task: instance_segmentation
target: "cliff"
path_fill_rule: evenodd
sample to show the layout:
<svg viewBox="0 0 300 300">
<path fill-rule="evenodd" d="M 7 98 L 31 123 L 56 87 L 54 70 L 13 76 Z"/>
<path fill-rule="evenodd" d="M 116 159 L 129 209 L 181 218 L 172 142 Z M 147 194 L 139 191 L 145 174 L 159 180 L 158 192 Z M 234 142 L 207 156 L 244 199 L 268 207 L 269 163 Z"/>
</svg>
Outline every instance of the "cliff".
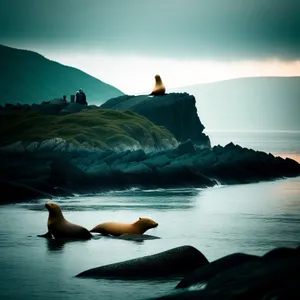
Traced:
<svg viewBox="0 0 300 300">
<path fill-rule="evenodd" d="M 139 114 L 144 116 L 154 123 L 158 125 L 166 127 L 175 137 L 178 141 L 183 142 L 189 139 L 196 145 L 210 148 L 210 138 L 203 133 L 204 127 L 199 118 L 197 112 L 195 97 L 186 93 L 172 93 L 161 96 L 149 96 L 145 95 L 137 96 L 132 96 L 126 95 L 111 99 L 102 104 L 101 108 L 120 110 L 131 110 Z"/>
</svg>

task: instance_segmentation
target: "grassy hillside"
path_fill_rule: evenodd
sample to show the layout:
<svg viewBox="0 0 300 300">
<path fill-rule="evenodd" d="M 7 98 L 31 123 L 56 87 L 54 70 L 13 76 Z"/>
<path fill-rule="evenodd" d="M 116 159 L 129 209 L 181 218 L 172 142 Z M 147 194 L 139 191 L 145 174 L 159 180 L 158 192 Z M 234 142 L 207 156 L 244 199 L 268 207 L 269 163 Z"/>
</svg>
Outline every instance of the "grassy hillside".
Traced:
<svg viewBox="0 0 300 300">
<path fill-rule="evenodd" d="M 168 130 L 163 127 L 157 126 L 144 117 L 130 111 L 119 111 L 99 109 L 90 109 L 64 116 L 58 115 L 51 116 L 49 115 L 42 115 L 33 111 L 16 111 L 9 113 L 4 113 L 0 114 L 0 147 L 20 140 L 26 142 L 41 141 L 51 138 L 59 137 L 78 145 L 85 142 L 90 146 L 105 149 L 117 147 L 122 144 L 129 146 L 136 146 L 138 141 L 142 147 L 152 147 L 154 142 L 163 139 L 167 139 L 171 140 L 173 136 Z"/>
<path fill-rule="evenodd" d="M 11 103 L 15 103 L 19 102 L 25 104 L 39 103 L 43 101 L 46 101 L 66 95 L 69 101 L 71 94 L 75 94 L 78 89 L 82 87 L 87 96 L 87 100 L 89 104 L 95 103 L 99 104 L 113 97 L 124 95 L 121 91 L 112 86 L 105 83 L 79 70 L 72 67 L 65 66 L 56 62 L 49 60 L 35 52 L 16 49 L 0 45 L 0 63 L 1 67 L 0 78 L 0 85 L 1 93 L 0 104 Z"/>
<path fill-rule="evenodd" d="M 183 91 L 192 94 L 196 97 L 198 113 L 202 123 L 204 124 L 207 130 L 213 129 L 248 130 L 300 130 L 300 120 L 299 116 L 300 108 L 300 77 L 261 77 L 259 78 L 246 78 L 236 79 L 219 82 L 182 87 L 170 90 L 178 92 Z"/>
</svg>

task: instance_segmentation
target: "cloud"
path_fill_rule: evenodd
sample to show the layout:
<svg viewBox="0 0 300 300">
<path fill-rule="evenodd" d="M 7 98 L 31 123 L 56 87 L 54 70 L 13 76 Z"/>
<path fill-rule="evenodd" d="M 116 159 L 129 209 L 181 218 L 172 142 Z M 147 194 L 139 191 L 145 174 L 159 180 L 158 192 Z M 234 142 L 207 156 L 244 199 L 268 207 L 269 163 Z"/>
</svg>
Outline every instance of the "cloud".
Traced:
<svg viewBox="0 0 300 300">
<path fill-rule="evenodd" d="M 218 60 L 263 59 L 276 57 L 285 60 L 300 59 L 300 0 L 257 0 L 247 1 L 225 0 L 153 0 L 149 1 L 129 0 L 117 0 L 113 1 L 97 0 L 82 1 L 78 0 L 53 1 L 26 0 L 6 0 L 5 9 L 0 12 L 0 44 L 9 41 L 17 41 L 24 44 L 43 44 L 49 47 L 60 47 L 64 49 L 72 47 L 82 51 L 104 51 L 112 53 L 132 54 L 165 57 L 183 59 L 213 59 Z"/>
</svg>

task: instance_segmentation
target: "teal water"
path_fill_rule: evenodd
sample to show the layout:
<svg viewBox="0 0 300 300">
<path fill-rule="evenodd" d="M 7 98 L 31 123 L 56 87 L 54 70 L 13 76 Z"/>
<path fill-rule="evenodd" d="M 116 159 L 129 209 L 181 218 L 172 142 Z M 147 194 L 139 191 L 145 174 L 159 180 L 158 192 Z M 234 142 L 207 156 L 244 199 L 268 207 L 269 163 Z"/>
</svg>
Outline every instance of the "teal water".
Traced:
<svg viewBox="0 0 300 300">
<path fill-rule="evenodd" d="M 88 241 L 77 241 L 60 244 L 35 236 L 45 232 L 48 213 L 44 206 L 46 199 L 0 207 L 0 299 L 144 299 L 172 292 L 178 280 L 128 282 L 124 281 L 84 279 L 73 277 L 80 272 L 93 267 L 159 252 L 181 245 L 192 245 L 201 251 L 210 261 L 234 252 L 243 252 L 260 255 L 275 247 L 284 246 L 294 247 L 299 245 L 300 229 L 300 177 L 253 184 L 229 186 L 221 186 L 205 189 L 184 189 L 162 190 L 114 192 L 91 196 L 56 199 L 68 220 L 90 228 L 101 222 L 110 221 L 133 222 L 139 217 L 149 217 L 160 223 L 157 228 L 150 230 L 146 233 L 161 237 L 161 239 L 138 242 L 121 240 L 105 237 L 97 237 Z M 300 133 L 270 134 L 252 133 L 246 137 L 242 134 L 226 133 L 209 133 L 214 144 L 224 144 L 233 141 L 245 146 L 281 155 L 293 155 L 296 159 L 300 153 Z M 239 142 L 243 138 L 245 143 Z"/>
</svg>

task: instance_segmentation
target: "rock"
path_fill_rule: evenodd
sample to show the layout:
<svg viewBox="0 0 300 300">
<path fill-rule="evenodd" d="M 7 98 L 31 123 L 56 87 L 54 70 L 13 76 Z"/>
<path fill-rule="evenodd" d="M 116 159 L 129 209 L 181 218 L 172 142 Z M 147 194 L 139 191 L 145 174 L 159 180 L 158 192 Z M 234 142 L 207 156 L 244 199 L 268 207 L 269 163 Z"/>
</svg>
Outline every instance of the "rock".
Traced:
<svg viewBox="0 0 300 300">
<path fill-rule="evenodd" d="M 152 168 L 162 167 L 170 163 L 171 161 L 169 157 L 163 154 L 163 155 L 158 156 L 144 160 L 143 163 Z"/>
<path fill-rule="evenodd" d="M 114 164 L 118 162 L 118 161 L 122 161 L 122 158 L 129 153 L 131 152 L 128 149 L 127 151 L 117 152 L 113 153 L 105 158 L 104 160 L 108 165 L 112 165 L 114 162 Z"/>
<path fill-rule="evenodd" d="M 257 256 L 244 254 L 245 253 L 235 253 L 230 255 L 229 255 L 212 262 L 201 267 L 192 272 L 185 277 L 177 284 L 176 288 L 185 288 L 190 286 L 208 281 L 211 278 L 217 275 L 223 271 L 241 264 L 255 260 L 261 259 Z"/>
<path fill-rule="evenodd" d="M 186 154 L 196 154 L 196 151 L 192 142 L 191 139 L 188 139 L 188 140 L 178 145 L 176 152 L 177 152 L 179 156 Z"/>
<path fill-rule="evenodd" d="M 146 164 L 142 163 L 132 163 L 124 170 L 123 171 L 124 173 L 131 174 L 136 174 L 138 176 L 143 176 L 143 174 L 152 174 L 152 169 L 147 166 Z"/>
<path fill-rule="evenodd" d="M 99 176 L 101 177 L 110 176 L 112 172 L 108 165 L 104 162 L 98 165 L 94 165 L 94 164 L 89 167 L 86 172 L 89 175 L 94 177 Z"/>
<path fill-rule="evenodd" d="M 189 139 L 191 139 L 194 144 L 204 147 L 210 148 L 210 142 L 208 137 L 203 132 L 204 127 L 199 118 L 197 113 L 197 109 L 195 105 L 195 100 L 194 96 L 184 93 L 173 93 L 154 97 L 145 95 L 137 96 L 132 96 L 126 95 L 111 99 L 103 104 L 99 107 L 103 108 L 119 110 L 131 110 L 146 117 L 155 124 L 166 127 L 175 137 L 178 141 L 183 142 Z"/>
<path fill-rule="evenodd" d="M 65 146 L 66 142 L 66 141 L 61 138 L 51 138 L 53 139 L 48 139 L 41 142 L 38 148 L 39 151 L 52 151 L 59 146 L 61 147 L 59 149 L 61 150 L 62 145 Z"/>
<path fill-rule="evenodd" d="M 177 285 L 183 287 L 184 282 L 186 287 L 193 283 L 206 282 L 202 289 L 194 290 L 187 290 L 183 292 L 177 293 L 155 298 L 156 300 L 195 299 L 205 299 L 203 300 L 218 299 L 230 300 L 235 299 L 260 299 L 264 300 L 279 299 L 297 299 L 296 295 L 300 295 L 299 290 L 300 275 L 299 274 L 300 261 L 299 248 L 294 249 L 278 248 L 268 253 L 262 257 L 257 257 L 239 253 L 230 255 L 208 264 L 202 266 L 185 277 L 186 278 Z"/>
<path fill-rule="evenodd" d="M 29 143 L 26 147 L 26 151 L 33 152 L 35 152 L 38 148 L 40 144 L 41 143 L 36 142 L 33 142 Z"/>
<path fill-rule="evenodd" d="M 209 263 L 203 254 L 192 246 L 182 246 L 152 255 L 142 257 L 108 265 L 88 270 L 81 273 L 76 276 L 77 277 L 105 278 L 114 279 L 131 280 L 135 279 L 137 280 L 149 278 L 164 279 L 167 277 L 174 277 L 181 276 L 194 269 L 200 266 Z"/>
<path fill-rule="evenodd" d="M 133 151 L 132 151 L 125 155 L 123 157 L 121 161 L 124 163 L 127 162 L 131 162 L 133 161 L 138 162 L 144 160 L 146 156 L 145 152 L 141 149 Z"/>
<path fill-rule="evenodd" d="M 26 152 L 26 148 L 23 142 L 19 141 L 12 144 L 5 146 L 1 147 L 0 149 L 0 153 L 22 153 Z"/>
</svg>

